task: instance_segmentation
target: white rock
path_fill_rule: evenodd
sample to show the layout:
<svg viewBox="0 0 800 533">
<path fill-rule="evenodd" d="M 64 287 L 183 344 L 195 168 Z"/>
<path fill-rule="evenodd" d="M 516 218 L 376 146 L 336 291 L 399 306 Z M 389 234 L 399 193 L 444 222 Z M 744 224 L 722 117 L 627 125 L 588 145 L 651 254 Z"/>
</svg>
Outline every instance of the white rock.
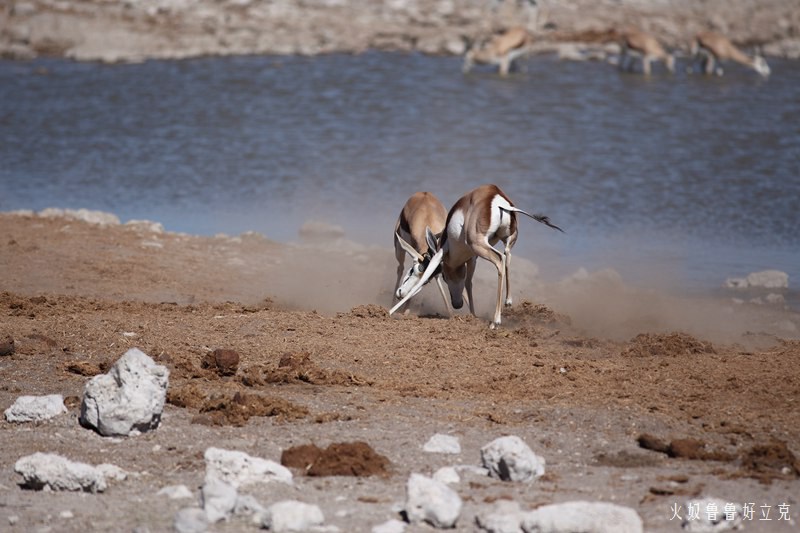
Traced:
<svg viewBox="0 0 800 533">
<path fill-rule="evenodd" d="M 144 220 L 132 219 L 125 223 L 125 226 L 135 230 L 146 232 L 159 233 L 159 234 L 164 232 L 164 227 L 161 223 L 148 220 Z"/>
<path fill-rule="evenodd" d="M 277 533 L 284 532 L 304 531 L 314 527 L 321 526 L 324 522 L 324 516 L 321 510 L 318 506 L 293 500 L 286 500 L 275 503 L 268 508 L 264 514 L 261 526 Z"/>
<path fill-rule="evenodd" d="M 131 348 L 111 367 L 108 373 L 93 377 L 86 385 L 81 408 L 80 421 L 83 426 L 91 428 L 105 436 L 125 436 L 147 431 L 158 427 L 165 402 L 168 383 L 169 372 L 166 367 L 157 364 L 148 356 L 136 348 Z"/>
<path fill-rule="evenodd" d="M 253 483 L 277 481 L 292 484 L 292 473 L 285 467 L 273 461 L 255 457 L 239 451 L 232 451 L 211 447 L 206 450 L 204 455 L 206 464 L 206 476 L 213 476 L 237 488 Z"/>
<path fill-rule="evenodd" d="M 37 453 L 21 458 L 15 463 L 15 471 L 23 477 L 23 485 L 34 490 L 40 490 L 48 486 L 51 490 L 59 490 L 98 492 L 104 491 L 107 487 L 106 481 L 102 473 L 93 466 L 83 463 L 73 462 L 59 455 L 36 452 Z"/>
<path fill-rule="evenodd" d="M 743 506 L 716 498 L 701 498 L 687 501 L 684 506 L 682 515 L 683 521 L 682 526 L 685 530 L 695 533 L 711 533 L 736 529 L 741 529 L 743 517 Z"/>
<path fill-rule="evenodd" d="M 523 514 L 522 529 L 525 533 L 572 533 L 578 531 L 582 533 L 641 533 L 643 529 L 643 522 L 634 509 L 613 504 L 600 502 L 574 501 L 557 504 L 547 505 L 530 512 Z"/>
<path fill-rule="evenodd" d="M 434 474 L 433 479 L 445 484 L 455 484 L 459 483 L 461 479 L 455 467 L 449 466 L 439 468 Z"/>
<path fill-rule="evenodd" d="M 237 500 L 237 491 L 234 486 L 216 477 L 207 475 L 201 492 L 203 509 L 204 509 L 209 523 L 215 523 L 223 520 L 227 520 L 233 513 Z"/>
<path fill-rule="evenodd" d="M 734 289 L 747 288 L 757 288 L 780 289 L 788 288 L 789 284 L 789 277 L 787 273 L 776 270 L 767 270 L 751 273 L 744 278 L 728 278 L 725 283 L 725 287 Z"/>
<path fill-rule="evenodd" d="M 46 420 L 67 412 L 63 402 L 63 396 L 54 393 L 54 395 L 38 396 L 21 396 L 4 412 L 7 422 L 36 422 Z"/>
<path fill-rule="evenodd" d="M 474 465 L 457 465 L 453 467 L 457 473 L 464 473 L 476 476 L 481 477 L 489 476 L 489 471 L 487 468 L 481 467 Z"/>
<path fill-rule="evenodd" d="M 521 510 L 519 504 L 515 502 L 507 500 L 499 500 L 489 512 L 478 514 L 476 521 L 479 528 L 490 533 L 519 533 L 521 530 L 521 524 L 524 514 Z"/>
<path fill-rule="evenodd" d="M 406 523 L 396 519 L 392 519 L 381 524 L 375 526 L 371 529 L 371 533 L 404 533 L 406 527 Z"/>
<path fill-rule="evenodd" d="M 117 466 L 109 463 L 104 463 L 96 466 L 96 468 L 102 473 L 106 480 L 123 481 L 127 479 L 128 473 L 124 470 Z"/>
<path fill-rule="evenodd" d="M 488 469 L 490 476 L 506 481 L 531 481 L 543 475 L 545 471 L 545 460 L 534 453 L 522 439 L 516 436 L 505 436 L 494 440 L 481 449 L 481 458 L 483 466 Z"/>
<path fill-rule="evenodd" d="M 193 497 L 193 492 L 185 485 L 182 484 L 178 485 L 165 486 L 156 493 L 157 496 L 165 496 L 170 499 L 174 500 L 181 499 L 187 499 Z"/>
<path fill-rule="evenodd" d="M 239 495 L 238 494 L 234 509 L 234 515 L 246 515 L 263 514 L 266 510 L 252 495 Z"/>
<path fill-rule="evenodd" d="M 65 510 L 59 513 L 59 517 L 63 519 L 69 519 L 74 518 L 74 513 L 70 510 Z"/>
<path fill-rule="evenodd" d="M 434 453 L 457 454 L 461 453 L 460 443 L 458 438 L 450 435 L 442 434 L 435 434 L 427 441 L 423 447 L 424 452 Z"/>
<path fill-rule="evenodd" d="M 462 502 L 458 494 L 445 484 L 417 473 L 412 473 L 407 482 L 405 512 L 410 523 L 426 522 L 438 528 L 450 528 L 454 527 L 462 509 Z"/>
<path fill-rule="evenodd" d="M 95 224 L 103 226 L 108 225 L 119 225 L 120 221 L 118 217 L 111 213 L 100 211 L 84 209 L 72 210 L 74 209 L 46 208 L 38 213 L 39 216 L 46 218 L 63 218 L 83 221 L 91 224 Z"/>
<path fill-rule="evenodd" d="M 200 533 L 205 532 L 208 528 L 208 523 L 205 511 L 198 508 L 184 508 L 176 513 L 173 524 L 174 530 L 178 533 Z"/>
</svg>

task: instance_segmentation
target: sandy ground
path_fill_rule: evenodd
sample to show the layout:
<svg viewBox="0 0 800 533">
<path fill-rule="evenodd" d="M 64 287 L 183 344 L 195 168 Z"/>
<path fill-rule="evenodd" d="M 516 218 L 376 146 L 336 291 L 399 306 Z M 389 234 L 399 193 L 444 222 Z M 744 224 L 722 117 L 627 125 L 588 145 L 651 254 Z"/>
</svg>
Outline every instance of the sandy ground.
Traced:
<svg viewBox="0 0 800 533">
<path fill-rule="evenodd" d="M 637 509 L 648 531 L 679 531 L 671 509 L 694 496 L 711 496 L 735 503 L 755 503 L 756 515 L 748 531 L 795 531 L 800 517 L 800 448 L 800 342 L 760 327 L 724 342 L 654 326 L 621 339 L 589 333 L 589 320 L 567 316 L 562 308 L 534 304 L 527 287 L 498 330 L 489 330 L 485 318 L 439 316 L 435 304 L 414 305 L 406 316 L 388 317 L 395 261 L 389 249 L 352 248 L 344 257 L 318 244 L 281 245 L 256 234 L 215 238 L 151 232 L 142 226 L 99 226 L 66 219 L 3 214 L 0 223 L 0 336 L 14 338 L 14 353 L 0 357 L 0 408 L 6 409 L 19 395 L 64 394 L 70 414 L 37 424 L 0 424 L 0 530 L 20 531 L 168 531 L 176 512 L 195 500 L 172 501 L 154 494 L 163 486 L 184 483 L 198 495 L 204 473 L 203 451 L 212 445 L 278 461 L 290 446 L 364 441 L 391 462 L 384 475 L 310 477 L 295 469 L 295 487 L 272 484 L 243 489 L 266 505 L 288 497 L 320 505 L 328 523 L 346 531 L 364 531 L 399 514 L 409 473 L 431 474 L 442 465 L 479 464 L 479 448 L 501 435 L 518 435 L 547 460 L 547 475 L 533 483 L 511 483 L 468 474 L 454 487 L 466 503 L 456 530 L 475 531 L 475 515 L 489 511 L 497 499 L 513 499 L 529 510 L 543 504 L 579 499 L 620 503 Z M 159 429 L 133 438 L 107 439 L 79 426 L 77 417 L 84 384 L 131 347 L 138 347 L 171 370 L 168 403 Z M 37 450 L 92 464 L 111 462 L 133 474 L 100 494 L 39 492 L 21 489 L 12 464 Z M 237 374 L 225 377 L 202 365 L 209 352 L 218 348 L 235 350 L 241 356 Z M 463 447 L 460 455 L 429 454 L 420 448 L 436 432 L 458 436 Z M 253 530 L 245 518 L 212 526 L 215 531 Z M 796 314 L 782 311 L 768 323 L 784 328 L 800 322 Z M 648 434 L 665 452 L 643 448 L 638 442 Z M 491 299 L 491 285 L 478 289 L 476 298 Z M 770 506 L 772 521 L 759 520 L 763 506 Z M 793 521 L 777 521 L 784 503 Z"/>
</svg>

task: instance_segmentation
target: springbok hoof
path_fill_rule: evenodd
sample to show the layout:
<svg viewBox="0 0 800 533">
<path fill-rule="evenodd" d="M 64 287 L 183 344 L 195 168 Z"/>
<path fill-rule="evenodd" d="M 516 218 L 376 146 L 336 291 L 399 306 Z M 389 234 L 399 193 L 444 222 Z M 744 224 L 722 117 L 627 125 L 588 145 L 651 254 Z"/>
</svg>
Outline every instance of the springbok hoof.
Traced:
<svg viewBox="0 0 800 533">
<path fill-rule="evenodd" d="M 505 301 L 505 306 L 507 307 L 511 307 L 512 305 L 512 298 L 507 298 Z"/>
</svg>

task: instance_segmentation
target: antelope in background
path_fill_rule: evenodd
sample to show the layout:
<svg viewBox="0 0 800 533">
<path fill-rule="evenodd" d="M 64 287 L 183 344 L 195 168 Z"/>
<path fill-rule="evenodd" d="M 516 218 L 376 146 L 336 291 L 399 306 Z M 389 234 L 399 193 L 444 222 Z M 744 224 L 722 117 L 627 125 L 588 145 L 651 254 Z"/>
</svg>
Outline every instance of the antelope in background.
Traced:
<svg viewBox="0 0 800 533">
<path fill-rule="evenodd" d="M 718 64 L 729 59 L 753 69 L 762 76 L 767 77 L 770 73 L 770 69 L 764 58 L 757 54 L 751 58 L 739 49 L 726 37 L 718 33 L 710 31 L 706 31 L 698 34 L 693 41 L 691 47 L 691 52 L 695 63 L 698 58 L 702 61 L 703 71 L 707 74 L 715 73 L 720 76 L 724 73 L 722 67 Z"/>
<path fill-rule="evenodd" d="M 670 73 L 674 73 L 675 69 L 675 60 L 673 55 L 667 53 L 663 47 L 655 37 L 643 31 L 632 28 L 624 30 L 621 36 L 621 52 L 619 62 L 619 66 L 620 70 L 626 71 L 630 70 L 631 65 L 631 61 L 634 56 L 641 58 L 643 74 L 650 75 L 651 71 L 651 62 L 658 60 L 664 61 L 665 64 Z"/>
<path fill-rule="evenodd" d="M 430 231 L 439 236 L 444 229 L 447 213 L 446 209 L 436 196 L 429 192 L 417 192 L 409 198 L 402 209 L 395 226 L 394 239 L 395 255 L 398 262 L 396 283 L 394 292 L 397 299 L 402 299 L 423 275 L 435 250 L 430 249 L 426 239 L 426 232 Z M 449 314 L 451 310 L 440 276 L 436 275 L 436 279 L 438 287 Z M 403 279 L 405 254 L 410 256 L 412 260 L 411 267 Z"/>
<path fill-rule="evenodd" d="M 475 63 L 499 65 L 499 72 L 501 76 L 506 76 L 509 72 L 513 62 L 520 56 L 529 52 L 533 40 L 530 34 L 525 28 L 517 26 L 493 35 L 489 39 L 474 43 L 472 47 L 465 54 L 463 66 L 463 72 L 468 73 Z"/>
<path fill-rule="evenodd" d="M 448 286 L 453 308 L 460 309 L 463 305 L 463 293 L 466 288 L 470 314 L 475 315 L 472 281 L 478 257 L 484 258 L 496 267 L 498 274 L 498 281 L 495 311 L 490 327 L 494 328 L 501 324 L 502 296 L 505 287 L 505 306 L 511 305 L 509 268 L 512 248 L 517 240 L 518 234 L 516 213 L 521 213 L 557 230 L 564 231 L 549 222 L 549 218 L 543 215 L 531 215 L 515 207 L 511 201 L 495 184 L 481 185 L 460 198 L 448 213 L 444 231 L 438 240 L 429 229 L 425 232 L 429 249 L 435 252 L 424 272 L 403 299 L 390 310 L 390 315 L 420 291 L 423 285 L 441 268 L 442 277 Z M 504 245 L 503 253 L 492 247 L 501 240 Z"/>
</svg>

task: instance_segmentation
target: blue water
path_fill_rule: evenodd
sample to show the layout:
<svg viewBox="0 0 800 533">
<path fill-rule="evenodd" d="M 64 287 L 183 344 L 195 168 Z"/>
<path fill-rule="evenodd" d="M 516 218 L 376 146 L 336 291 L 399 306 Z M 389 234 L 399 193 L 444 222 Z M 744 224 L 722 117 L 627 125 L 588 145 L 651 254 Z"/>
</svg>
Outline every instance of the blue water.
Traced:
<svg viewBox="0 0 800 533">
<path fill-rule="evenodd" d="M 800 62 L 772 60 L 773 75 L 767 80 L 731 65 L 723 78 L 658 72 L 650 78 L 620 73 L 609 64 L 564 62 L 537 56 L 523 63 L 523 71 L 504 80 L 486 70 L 463 76 L 458 58 L 370 52 L 365 54 L 310 57 L 234 57 L 108 65 L 51 60 L 0 63 L 0 210 L 83 207 L 114 212 L 123 219 L 146 218 L 163 222 L 168 230 L 205 234 L 257 231 L 277 240 L 294 240 L 303 221 L 320 220 L 341 225 L 352 239 L 389 248 L 394 220 L 405 199 L 416 190 L 431 190 L 448 204 L 478 184 L 494 181 L 523 209 L 547 214 L 568 233 L 561 234 L 524 220 L 515 254 L 532 259 L 553 280 L 582 266 L 592 271 L 612 266 L 633 282 L 660 283 L 702 290 L 717 288 L 726 278 L 769 268 L 787 271 L 795 288 L 800 279 Z"/>
</svg>

